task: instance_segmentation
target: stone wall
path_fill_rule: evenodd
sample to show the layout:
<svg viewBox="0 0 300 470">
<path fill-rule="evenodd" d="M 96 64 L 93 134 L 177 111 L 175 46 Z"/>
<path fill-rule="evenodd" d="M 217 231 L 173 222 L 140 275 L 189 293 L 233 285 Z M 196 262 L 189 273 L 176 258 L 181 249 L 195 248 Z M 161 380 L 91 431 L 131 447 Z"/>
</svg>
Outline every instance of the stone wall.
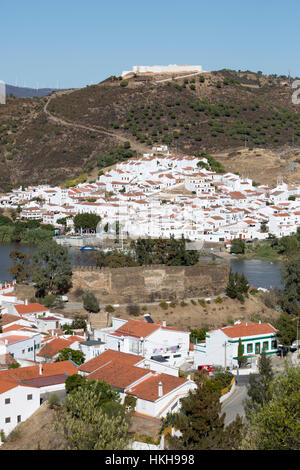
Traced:
<svg viewBox="0 0 300 470">
<path fill-rule="evenodd" d="M 229 271 L 229 265 L 225 262 L 201 262 L 201 264 L 196 266 L 190 266 L 174 267 L 162 265 L 156 265 L 137 267 L 109 269 L 111 268 L 75 268 L 73 271 L 73 285 L 72 292 L 79 288 L 85 291 L 92 291 L 99 298 L 101 303 L 114 304 L 147 303 L 168 300 L 178 300 L 188 298 L 198 298 L 218 295 L 224 292 L 228 281 Z"/>
</svg>

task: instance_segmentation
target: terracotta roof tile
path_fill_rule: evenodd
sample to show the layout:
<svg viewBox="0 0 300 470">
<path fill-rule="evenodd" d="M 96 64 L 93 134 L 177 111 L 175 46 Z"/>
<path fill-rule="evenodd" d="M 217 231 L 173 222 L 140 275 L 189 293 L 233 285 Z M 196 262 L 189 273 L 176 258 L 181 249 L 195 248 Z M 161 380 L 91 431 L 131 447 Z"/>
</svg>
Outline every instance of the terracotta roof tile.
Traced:
<svg viewBox="0 0 300 470">
<path fill-rule="evenodd" d="M 79 367 L 80 371 L 92 373 L 99 368 L 104 365 L 111 361 L 120 361 L 125 364 L 134 365 L 144 359 L 143 357 L 131 354 L 121 352 L 113 350 L 107 350 L 102 353 L 94 358 L 86 362 Z"/>
<path fill-rule="evenodd" d="M 70 347 L 74 342 L 78 341 L 78 338 L 70 339 L 59 338 L 55 338 L 43 346 L 37 355 L 38 357 L 52 358 L 62 350 L 66 348 L 70 348 Z M 79 340 L 83 341 L 83 338 Z"/>
<path fill-rule="evenodd" d="M 144 338 L 148 336 L 160 328 L 160 325 L 152 323 L 147 323 L 143 321 L 138 320 L 128 319 L 126 323 L 116 330 L 115 333 L 125 336 L 131 336 L 141 338 L 139 337 L 144 337 Z"/>
<path fill-rule="evenodd" d="M 42 377 L 46 377 L 65 373 L 69 375 L 78 374 L 78 368 L 73 362 L 69 361 L 62 361 L 58 362 L 46 364 L 42 364 L 42 374 L 40 374 L 39 369 L 39 365 L 37 365 L 26 367 L 21 367 L 16 369 L 0 370 L 0 383 L 6 380 L 28 380 L 33 378 Z"/>
<path fill-rule="evenodd" d="M 30 303 L 27 305 L 14 305 L 14 307 L 19 314 L 26 314 L 44 312 L 49 311 L 49 309 L 45 307 L 45 306 L 38 303 Z"/>
<path fill-rule="evenodd" d="M 153 402 L 159 399 L 158 390 L 158 385 L 160 381 L 162 384 L 162 390 L 163 396 L 167 394 L 173 390 L 187 382 L 187 379 L 166 374 L 161 374 L 153 375 L 146 379 L 129 390 L 126 390 L 127 393 L 135 396 L 142 399 Z"/>
<path fill-rule="evenodd" d="M 251 336 L 257 335 L 264 334 L 276 333 L 276 329 L 268 323 L 261 323 L 261 324 L 252 322 L 254 323 L 242 323 L 234 325 L 221 328 L 221 331 L 229 337 L 231 338 L 235 338 Z"/>
<path fill-rule="evenodd" d="M 88 380 L 92 380 L 96 379 L 101 381 L 103 380 L 113 387 L 124 389 L 128 387 L 145 376 L 151 372 L 145 369 L 140 368 L 117 360 L 111 361 L 108 364 L 101 367 L 94 372 L 87 376 Z"/>
</svg>

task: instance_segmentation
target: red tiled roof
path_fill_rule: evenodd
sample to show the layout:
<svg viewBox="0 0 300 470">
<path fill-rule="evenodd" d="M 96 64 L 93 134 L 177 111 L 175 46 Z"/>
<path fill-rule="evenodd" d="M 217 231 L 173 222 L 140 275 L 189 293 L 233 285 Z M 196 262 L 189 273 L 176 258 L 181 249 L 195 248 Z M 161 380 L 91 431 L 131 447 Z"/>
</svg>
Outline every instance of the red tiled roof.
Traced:
<svg viewBox="0 0 300 470">
<path fill-rule="evenodd" d="M 20 320 L 20 317 L 16 315 L 10 314 L 3 314 L 1 319 L 0 320 L 0 324 L 3 326 L 11 323 L 15 321 Z"/>
<path fill-rule="evenodd" d="M 52 358 L 62 350 L 66 348 L 70 348 L 70 347 L 74 342 L 78 341 L 78 338 L 70 339 L 59 338 L 55 338 L 43 346 L 37 355 L 37 356 L 41 357 Z"/>
<path fill-rule="evenodd" d="M 242 323 L 234 325 L 221 328 L 221 331 L 231 338 L 237 338 L 242 337 L 253 336 L 257 335 L 264 334 L 276 333 L 276 329 L 268 323 L 261 323 L 261 324 L 252 322 L 254 323 Z"/>
<path fill-rule="evenodd" d="M 14 307 L 19 314 L 26 314 L 43 312 L 50 311 L 45 306 L 38 303 L 30 303 L 27 305 L 14 305 Z"/>
<path fill-rule="evenodd" d="M 126 390 L 126 393 L 130 394 L 142 399 L 153 402 L 159 399 L 158 390 L 158 385 L 160 381 L 162 384 L 163 396 L 187 382 L 187 379 L 166 374 L 162 373 L 162 374 L 153 375 L 146 379 L 129 390 Z"/>
<path fill-rule="evenodd" d="M 145 376 L 151 372 L 145 369 L 140 368 L 117 360 L 111 361 L 108 364 L 101 367 L 89 375 L 87 376 L 88 380 L 92 380 L 96 379 L 102 381 L 103 380 L 113 387 L 124 389 L 128 387 Z"/>
<path fill-rule="evenodd" d="M 141 338 L 139 337 L 144 337 L 144 338 L 148 336 L 160 328 L 160 325 L 152 323 L 147 323 L 144 321 L 138 320 L 128 319 L 127 322 L 116 330 L 115 333 L 125 336 L 131 336 Z"/>
<path fill-rule="evenodd" d="M 46 364 L 42 364 L 42 374 L 40 374 L 39 369 L 39 365 L 34 365 L 34 366 L 15 368 L 17 369 L 0 370 L 0 383 L 6 380 L 28 380 L 30 379 L 44 376 L 45 377 L 62 374 L 65 373 L 69 375 L 78 374 L 78 368 L 75 364 L 70 361 L 62 361 L 58 362 Z"/>
<path fill-rule="evenodd" d="M 80 371 L 92 373 L 99 368 L 104 365 L 111 361 L 121 361 L 125 364 L 134 365 L 144 359 L 143 357 L 131 354 L 113 350 L 107 350 L 102 353 L 94 358 L 86 362 L 79 367 Z"/>
</svg>

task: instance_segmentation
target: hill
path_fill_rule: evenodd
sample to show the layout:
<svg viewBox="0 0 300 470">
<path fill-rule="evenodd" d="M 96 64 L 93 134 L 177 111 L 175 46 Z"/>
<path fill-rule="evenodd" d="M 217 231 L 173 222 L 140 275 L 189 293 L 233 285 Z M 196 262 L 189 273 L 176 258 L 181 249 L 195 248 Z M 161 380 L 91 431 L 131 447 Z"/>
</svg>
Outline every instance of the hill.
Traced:
<svg viewBox="0 0 300 470">
<path fill-rule="evenodd" d="M 203 152 L 218 154 L 223 153 L 223 157 L 247 147 L 271 151 L 278 160 L 277 153 L 288 146 L 300 146 L 300 125 L 299 108 L 292 103 L 292 90 L 287 77 L 267 76 L 257 73 L 222 70 L 187 77 L 146 74 L 126 77 L 125 81 L 117 77 L 111 77 L 98 84 L 75 90 L 61 91 L 42 98 L 7 98 L 7 105 L 0 107 L 0 190 L 6 190 L 16 185 L 45 183 L 60 184 L 66 180 L 84 173 L 95 175 L 108 159 L 102 159 L 102 164 L 97 165 L 100 156 L 108 155 L 110 150 L 130 144 L 132 150 L 138 153 L 150 151 L 153 145 L 167 144 L 173 152 L 192 154 Z M 113 161 L 129 158 L 122 151 Z M 283 157 L 281 172 L 285 164 L 288 157 Z M 223 158 L 222 162 L 226 168 L 227 159 Z M 239 161 L 234 167 L 239 171 Z"/>
<path fill-rule="evenodd" d="M 17 98 L 31 98 L 35 97 L 40 98 L 49 95 L 53 92 L 58 91 L 57 89 L 47 88 L 41 88 L 37 89 L 25 87 L 20 87 L 7 84 L 6 85 L 6 96 L 11 96 L 11 95 Z"/>
</svg>

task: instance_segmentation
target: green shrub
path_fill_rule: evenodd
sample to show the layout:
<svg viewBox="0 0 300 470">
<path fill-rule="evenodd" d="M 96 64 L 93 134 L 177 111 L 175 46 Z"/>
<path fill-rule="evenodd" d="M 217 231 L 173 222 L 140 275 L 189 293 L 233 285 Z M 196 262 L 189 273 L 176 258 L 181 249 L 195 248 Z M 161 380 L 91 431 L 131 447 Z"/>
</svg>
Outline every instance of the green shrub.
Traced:
<svg viewBox="0 0 300 470">
<path fill-rule="evenodd" d="M 221 298 L 220 296 L 216 298 L 215 301 L 216 303 L 221 304 L 223 301 L 222 296 Z"/>
<path fill-rule="evenodd" d="M 162 309 L 167 310 L 168 308 L 168 304 L 165 302 L 161 302 L 159 305 Z"/>
<path fill-rule="evenodd" d="M 108 305 L 105 307 L 105 311 L 108 313 L 112 313 L 116 311 L 115 310 L 113 306 L 112 305 Z"/>
<path fill-rule="evenodd" d="M 123 80 L 123 81 L 120 82 L 120 86 L 123 87 L 127 87 L 128 85 L 128 81 Z"/>
<path fill-rule="evenodd" d="M 191 299 L 191 303 L 194 305 L 196 305 L 197 304 L 195 300 Z"/>
<path fill-rule="evenodd" d="M 183 299 L 180 303 L 180 306 L 183 307 L 187 306 L 187 302 L 186 304 Z"/>
<path fill-rule="evenodd" d="M 204 308 L 206 308 L 206 303 L 204 299 L 198 299 L 198 303 Z"/>
<path fill-rule="evenodd" d="M 48 405 L 50 409 L 54 409 L 55 407 L 59 405 L 59 398 L 57 394 L 53 393 L 52 393 L 48 399 Z"/>
</svg>

